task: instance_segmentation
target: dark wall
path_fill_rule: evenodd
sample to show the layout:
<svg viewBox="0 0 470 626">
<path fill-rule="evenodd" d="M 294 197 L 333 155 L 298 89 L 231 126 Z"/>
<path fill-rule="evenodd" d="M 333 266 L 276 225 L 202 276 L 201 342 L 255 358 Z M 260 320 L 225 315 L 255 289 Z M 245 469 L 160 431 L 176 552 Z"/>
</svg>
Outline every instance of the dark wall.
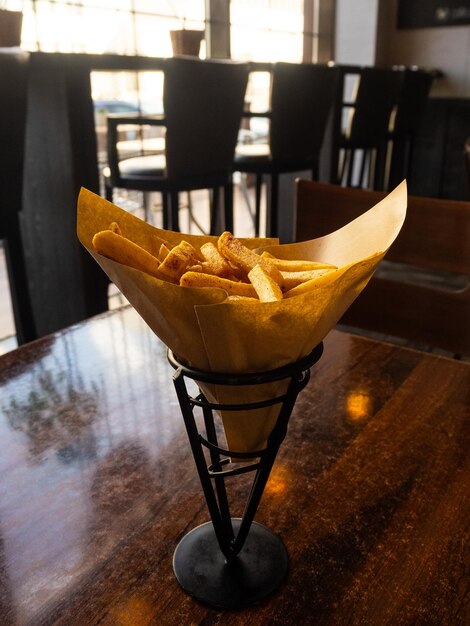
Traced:
<svg viewBox="0 0 470 626">
<path fill-rule="evenodd" d="M 409 182 L 410 194 L 415 195 L 470 200 L 470 186 L 466 176 L 464 152 L 464 145 L 466 138 L 470 136 L 470 100 L 465 99 L 433 98 L 428 101 L 423 119 L 416 138 L 412 163 L 412 170 Z"/>
<path fill-rule="evenodd" d="M 468 0 L 399 0 L 398 7 L 398 17 L 397 22 L 398 28 L 420 28 L 470 24 L 470 4 Z"/>
</svg>

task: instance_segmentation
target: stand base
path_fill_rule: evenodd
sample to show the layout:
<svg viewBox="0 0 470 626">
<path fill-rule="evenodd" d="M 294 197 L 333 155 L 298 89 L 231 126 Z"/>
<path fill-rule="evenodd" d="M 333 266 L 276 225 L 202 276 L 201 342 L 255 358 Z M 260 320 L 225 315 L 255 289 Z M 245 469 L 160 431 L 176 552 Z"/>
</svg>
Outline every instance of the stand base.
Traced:
<svg viewBox="0 0 470 626">
<path fill-rule="evenodd" d="M 183 589 L 190 595 L 217 608 L 236 609 L 247 607 L 259 602 L 277 589 L 286 576 L 288 568 L 288 555 L 285 547 L 280 538 L 263 525 L 253 522 L 242 551 L 228 564 L 217 542 L 212 523 L 208 522 L 194 529 L 184 536 L 176 548 L 173 559 L 173 567 L 176 578 Z M 241 519 L 232 519 L 235 535 L 241 523 Z"/>
</svg>

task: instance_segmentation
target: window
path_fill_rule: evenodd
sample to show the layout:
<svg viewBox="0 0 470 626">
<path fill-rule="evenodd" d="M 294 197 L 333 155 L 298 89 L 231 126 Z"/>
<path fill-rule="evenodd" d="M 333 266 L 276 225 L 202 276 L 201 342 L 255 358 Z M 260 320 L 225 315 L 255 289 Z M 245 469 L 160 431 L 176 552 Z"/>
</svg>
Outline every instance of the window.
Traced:
<svg viewBox="0 0 470 626">
<path fill-rule="evenodd" d="M 320 0 L 230 0 L 231 57 L 236 60 L 260 62 L 297 62 L 317 60 L 318 54 Z M 262 111 L 268 108 L 270 75 L 266 72 L 255 72 L 250 75 L 247 96 L 252 111 Z M 262 123 L 252 119 L 251 126 Z"/>
<path fill-rule="evenodd" d="M 170 30 L 185 27 L 191 29 L 204 29 L 206 19 L 205 8 L 211 4 L 206 0 L 3 0 L 2 7 L 23 12 L 22 48 L 34 51 L 90 53 L 112 53 L 164 57 L 171 56 Z M 303 59 L 305 40 L 313 51 L 313 61 L 319 38 L 319 23 L 321 16 L 334 11 L 334 3 L 317 0 L 224 0 L 230 8 L 230 30 L 232 57 L 238 60 L 265 61 L 286 61 L 299 62 Z"/>
<path fill-rule="evenodd" d="M 304 20 L 304 0 L 231 0 L 231 45 L 232 57 L 237 60 L 264 61 L 268 62 L 279 61 L 285 61 L 298 62 L 302 61 Z"/>
<path fill-rule="evenodd" d="M 204 29 L 204 0 L 176 0 L 172 2 L 168 0 L 22 0 L 5 0 L 5 8 L 23 11 L 22 47 L 26 50 L 51 52 L 100 53 L 111 53 L 166 57 L 172 54 L 169 31 L 173 29 L 179 29 L 184 25 L 188 28 Z"/>
</svg>

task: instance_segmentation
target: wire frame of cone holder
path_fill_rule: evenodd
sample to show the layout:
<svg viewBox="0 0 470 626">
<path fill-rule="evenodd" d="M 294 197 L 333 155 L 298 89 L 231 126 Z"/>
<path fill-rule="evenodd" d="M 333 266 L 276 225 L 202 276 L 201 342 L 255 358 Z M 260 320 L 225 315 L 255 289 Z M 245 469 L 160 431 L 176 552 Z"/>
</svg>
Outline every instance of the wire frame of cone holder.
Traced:
<svg viewBox="0 0 470 626">
<path fill-rule="evenodd" d="M 310 367 L 320 359 L 324 346 L 321 342 L 307 357 L 286 366 L 265 372 L 241 374 L 212 373 L 188 367 L 172 352 L 168 350 L 168 359 L 175 371 L 173 379 L 189 441 L 211 520 L 195 528 L 185 535 L 176 548 L 173 560 L 174 573 L 182 588 L 192 596 L 217 608 L 238 609 L 258 603 L 277 589 L 286 576 L 288 569 L 288 555 L 282 540 L 268 528 L 253 520 L 280 446 L 286 435 L 289 420 L 298 395 L 308 382 L 310 375 Z M 219 447 L 213 411 L 245 411 L 279 405 L 278 417 L 263 449 L 249 452 L 240 452 Z M 201 391 L 196 397 L 189 394 L 186 379 L 208 384 L 234 386 L 260 385 L 283 380 L 287 382 L 287 390 L 279 396 L 255 402 L 236 404 L 218 404 L 209 402 Z M 241 518 L 231 517 L 225 482 L 238 475 L 254 473 L 252 487 Z M 202 411 L 205 434 L 199 431 L 194 413 L 198 407 Z M 206 455 L 211 459 L 208 465 Z"/>
</svg>

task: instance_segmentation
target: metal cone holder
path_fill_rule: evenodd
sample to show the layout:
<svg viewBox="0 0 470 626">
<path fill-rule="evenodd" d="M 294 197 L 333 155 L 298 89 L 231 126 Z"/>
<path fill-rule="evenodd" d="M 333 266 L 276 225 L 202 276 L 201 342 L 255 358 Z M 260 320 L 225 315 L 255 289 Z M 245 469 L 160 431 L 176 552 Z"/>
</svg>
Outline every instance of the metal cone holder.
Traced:
<svg viewBox="0 0 470 626">
<path fill-rule="evenodd" d="M 173 560 L 174 573 L 182 588 L 190 595 L 215 607 L 229 609 L 243 608 L 258 603 L 278 588 L 288 572 L 288 557 L 286 549 L 280 538 L 264 526 L 254 521 L 255 515 L 279 448 L 286 435 L 289 420 L 298 394 L 309 381 L 310 367 L 321 357 L 323 345 L 319 344 L 308 356 L 292 364 L 268 372 L 240 374 L 213 373 L 187 367 L 169 349 L 168 358 L 175 371 L 173 379 L 192 451 L 209 512 L 212 521 L 198 526 L 185 535 L 176 548 Z M 251 452 L 238 452 L 219 448 L 213 411 L 244 411 L 276 405 L 280 405 L 279 414 L 264 449 Z M 261 401 L 241 404 L 215 404 L 208 401 L 201 391 L 195 398 L 187 391 L 186 377 L 198 383 L 236 386 L 259 385 L 288 379 L 287 391 L 282 395 Z M 231 518 L 225 482 L 236 475 L 253 472 L 254 478 L 242 518 Z M 201 407 L 203 415 L 205 436 L 199 432 L 194 413 L 195 407 Z M 211 463 L 207 465 L 204 448 L 209 455 Z M 236 465 L 235 461 L 246 461 Z"/>
</svg>

